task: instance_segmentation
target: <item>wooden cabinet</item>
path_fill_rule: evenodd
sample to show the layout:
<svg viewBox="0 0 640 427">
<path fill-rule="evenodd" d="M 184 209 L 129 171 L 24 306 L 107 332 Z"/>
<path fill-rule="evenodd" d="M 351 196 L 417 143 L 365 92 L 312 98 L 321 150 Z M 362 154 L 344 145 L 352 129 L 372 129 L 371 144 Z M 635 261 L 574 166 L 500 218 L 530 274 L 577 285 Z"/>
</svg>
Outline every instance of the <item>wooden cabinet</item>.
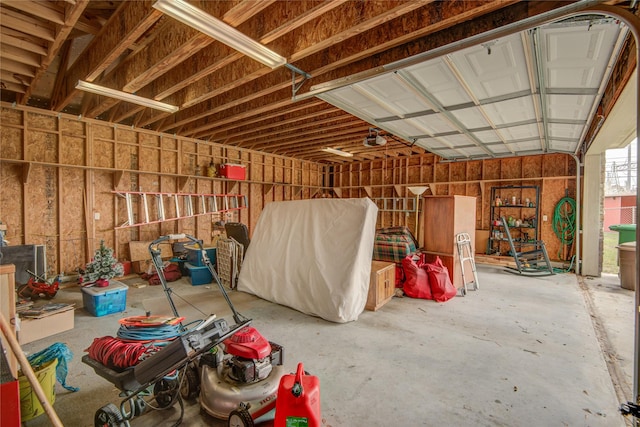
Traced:
<svg viewBox="0 0 640 427">
<path fill-rule="evenodd" d="M 427 262 L 432 262 L 438 255 L 448 269 L 452 283 L 458 288 L 463 286 L 462 273 L 456 241 L 457 234 L 464 232 L 469 233 L 471 240 L 471 248 L 475 248 L 476 208 L 476 197 L 452 195 L 453 196 L 424 196 L 423 201 L 424 244 L 423 249 Z"/>
<path fill-rule="evenodd" d="M 368 310 L 375 311 L 381 307 L 393 297 L 395 290 L 395 263 L 392 263 L 380 261 L 372 261 L 369 289 L 367 301 L 365 308 Z"/>
<path fill-rule="evenodd" d="M 16 314 L 15 305 L 16 300 L 15 285 L 15 266 L 11 264 L 0 265 L 0 311 L 5 319 L 12 329 L 15 337 Z M 5 339 L 3 334 L 0 334 L 2 341 L 2 347 L 6 353 L 7 359 L 12 374 L 16 379 L 18 376 L 17 361 L 8 343 Z"/>
</svg>

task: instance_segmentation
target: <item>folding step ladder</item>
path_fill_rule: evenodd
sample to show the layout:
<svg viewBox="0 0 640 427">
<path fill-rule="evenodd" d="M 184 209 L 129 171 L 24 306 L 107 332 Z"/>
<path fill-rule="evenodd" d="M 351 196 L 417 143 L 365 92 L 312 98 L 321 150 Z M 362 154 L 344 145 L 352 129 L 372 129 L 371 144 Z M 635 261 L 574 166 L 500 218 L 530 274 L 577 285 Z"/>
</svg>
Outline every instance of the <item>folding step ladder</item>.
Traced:
<svg viewBox="0 0 640 427">
<path fill-rule="evenodd" d="M 460 233 L 456 235 L 456 240 L 458 251 L 463 283 L 463 295 L 467 294 L 467 285 L 473 285 L 472 291 L 479 290 L 479 285 L 476 268 L 473 251 L 471 247 L 471 239 L 469 233 Z M 474 282 L 467 283 L 465 276 L 465 261 L 469 261 L 474 277 Z"/>
</svg>

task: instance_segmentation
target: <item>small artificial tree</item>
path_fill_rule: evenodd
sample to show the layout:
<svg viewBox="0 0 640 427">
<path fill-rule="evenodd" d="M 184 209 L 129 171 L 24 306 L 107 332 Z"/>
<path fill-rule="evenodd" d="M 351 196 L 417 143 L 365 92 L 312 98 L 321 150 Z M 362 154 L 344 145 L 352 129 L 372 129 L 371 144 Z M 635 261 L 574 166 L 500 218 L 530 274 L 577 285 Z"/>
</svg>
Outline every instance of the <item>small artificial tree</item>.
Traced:
<svg viewBox="0 0 640 427">
<path fill-rule="evenodd" d="M 104 287 L 108 285 L 108 280 L 114 277 L 123 275 L 124 271 L 123 265 L 113 256 L 113 251 L 114 250 L 104 245 L 104 240 L 101 240 L 100 247 L 96 250 L 92 261 L 86 265 L 85 272 L 82 277 L 83 281 L 88 283 L 97 282 L 102 282 Z"/>
</svg>

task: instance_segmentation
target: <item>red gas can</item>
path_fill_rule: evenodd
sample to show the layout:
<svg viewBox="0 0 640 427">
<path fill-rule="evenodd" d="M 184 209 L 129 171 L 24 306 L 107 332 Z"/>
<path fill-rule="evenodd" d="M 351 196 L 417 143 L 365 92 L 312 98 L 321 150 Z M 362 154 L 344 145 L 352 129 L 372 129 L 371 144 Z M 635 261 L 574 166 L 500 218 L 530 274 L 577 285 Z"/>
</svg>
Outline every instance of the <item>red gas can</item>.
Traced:
<svg viewBox="0 0 640 427">
<path fill-rule="evenodd" d="M 315 376 L 304 374 L 303 364 L 299 363 L 297 367 L 297 371 L 295 375 L 292 374 L 284 375 L 280 381 L 276 403 L 276 409 L 274 427 L 321 427 L 320 398 L 320 389 L 319 379 Z"/>
</svg>

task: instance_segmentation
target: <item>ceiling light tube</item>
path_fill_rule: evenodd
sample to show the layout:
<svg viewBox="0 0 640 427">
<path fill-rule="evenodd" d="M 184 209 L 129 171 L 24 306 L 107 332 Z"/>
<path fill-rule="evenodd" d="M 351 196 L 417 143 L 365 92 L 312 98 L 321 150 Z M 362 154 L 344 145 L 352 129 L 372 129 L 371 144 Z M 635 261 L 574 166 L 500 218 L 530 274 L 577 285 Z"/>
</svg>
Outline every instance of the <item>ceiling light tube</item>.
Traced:
<svg viewBox="0 0 640 427">
<path fill-rule="evenodd" d="M 163 111 L 171 113 L 176 113 L 179 109 L 179 107 L 158 101 L 138 96 L 131 93 L 116 90 L 85 81 L 79 80 L 76 85 L 76 89 L 82 90 L 88 92 L 117 99 L 128 102 Z"/>
<path fill-rule="evenodd" d="M 281 56 L 222 21 L 208 14 L 202 10 L 182 0 L 158 0 L 153 5 L 154 8 L 191 27 L 227 45 L 273 69 L 287 64 L 287 59 Z"/>
<path fill-rule="evenodd" d="M 325 147 L 321 149 L 322 151 L 334 154 L 345 157 L 353 157 L 353 154 L 348 152 L 342 151 L 342 150 L 329 147 Z"/>
</svg>

